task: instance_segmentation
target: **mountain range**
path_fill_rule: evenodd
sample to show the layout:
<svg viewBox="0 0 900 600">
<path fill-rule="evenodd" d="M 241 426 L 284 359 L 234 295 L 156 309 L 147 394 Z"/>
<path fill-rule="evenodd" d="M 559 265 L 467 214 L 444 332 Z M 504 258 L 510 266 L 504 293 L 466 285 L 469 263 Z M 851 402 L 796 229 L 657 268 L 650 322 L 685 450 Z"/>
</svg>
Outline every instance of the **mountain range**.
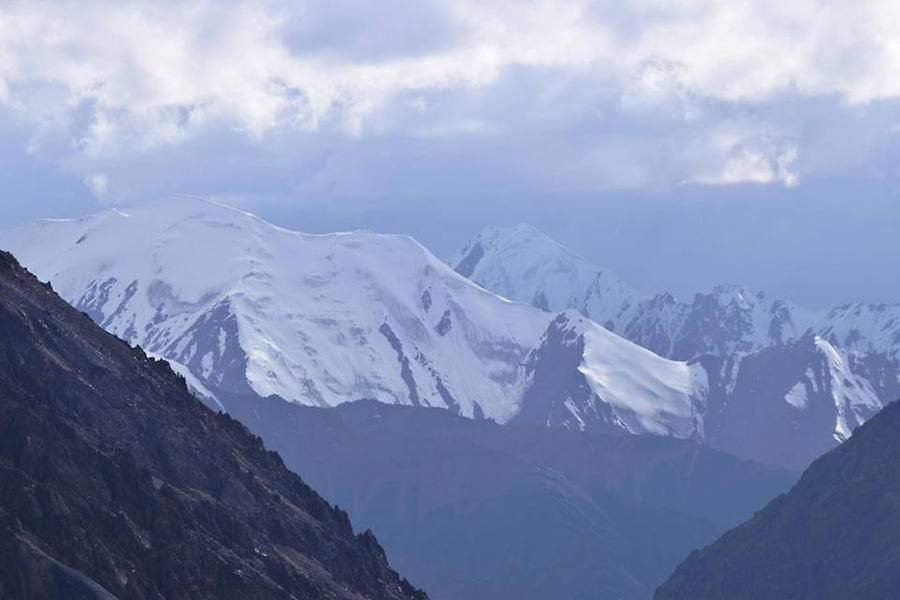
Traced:
<svg viewBox="0 0 900 600">
<path fill-rule="evenodd" d="M 660 355 L 677 360 L 688 360 L 705 355 L 725 356 L 740 353 L 745 354 L 793 340 L 811 332 L 843 350 L 895 360 L 900 356 L 900 305 L 849 304 L 822 311 L 805 309 L 786 299 L 774 298 L 761 291 L 753 291 L 738 285 L 717 285 L 710 293 L 698 293 L 690 301 L 683 301 L 668 293 L 643 293 L 624 283 L 614 275 L 527 225 L 505 228 L 489 227 L 463 247 L 450 262 L 459 273 L 502 296 L 553 312 L 572 308 L 609 329 Z"/>
<path fill-rule="evenodd" d="M 692 442 L 658 436 L 621 436 L 465 418 L 444 409 L 391 405 L 364 399 L 330 408 L 308 407 L 273 397 L 215 391 L 228 413 L 212 411 L 189 393 L 188 383 L 163 362 L 107 333 L 26 271 L 7 253 L 0 256 L 0 450 L 0 598 L 274 598 L 421 599 L 426 597 L 387 566 L 386 555 L 440 599 L 582 597 L 647 598 L 688 549 L 707 543 L 792 482 L 795 474 L 737 459 Z M 356 522 L 375 527 L 388 541 L 385 551 L 370 531 L 354 534 L 347 513 L 326 503 L 305 481 L 348 510 Z M 265 446 L 241 422 L 263 437 Z"/>
<path fill-rule="evenodd" d="M 41 221 L 0 234 L 0 246 L 13 249 L 47 286 L 40 285 L 9 256 L 0 324 L 6 362 L 0 373 L 6 421 L 1 425 L 0 554 L 12 569 L 0 570 L 0 595 L 80 594 L 88 598 L 181 594 L 237 579 L 216 597 L 423 597 L 387 566 L 385 552 L 371 533 L 354 534 L 346 514 L 323 501 L 233 418 L 239 419 L 328 500 L 343 506 L 357 524 L 377 530 L 393 563 L 436 598 L 648 597 L 690 550 L 707 544 L 794 482 L 794 473 L 824 453 L 793 490 L 681 565 L 657 593 L 661 597 L 773 597 L 797 591 L 773 575 L 770 589 L 746 583 L 754 565 L 764 566 L 785 525 L 778 508 L 786 505 L 797 524 L 796 553 L 840 555 L 801 514 L 839 506 L 879 515 L 878 490 L 893 449 L 864 469 L 879 444 L 858 441 L 854 432 L 884 431 L 875 416 L 899 388 L 897 306 L 850 305 L 817 312 L 735 286 L 721 286 L 686 303 L 669 294 L 642 294 L 532 228 L 488 229 L 447 265 L 410 237 L 362 232 L 313 235 L 283 229 L 241 211 L 209 202 L 176 200 L 73 219 Z M 846 482 L 872 480 L 871 501 L 855 508 Z M 883 576 L 875 571 L 848 587 L 830 583 L 828 589 L 883 589 Z M 797 572 L 821 570 L 828 558 L 796 563 Z M 127 343 L 100 333 L 92 320 Z M 197 562 L 217 556 L 216 568 Z M 77 309 L 66 308 L 52 289 Z"/>
<path fill-rule="evenodd" d="M 900 396 L 900 305 L 846 305 L 823 311 L 807 310 L 787 300 L 734 285 L 718 285 L 710 293 L 698 293 L 688 302 L 667 293 L 647 294 L 639 291 L 528 225 L 505 228 L 488 228 L 464 247 L 450 262 L 459 273 L 504 297 L 529 304 L 546 311 L 575 310 L 616 333 L 664 357 L 703 366 L 709 389 L 695 409 L 705 425 L 698 436 L 710 445 L 759 460 L 801 468 L 835 444 L 847 439 L 856 427 L 877 412 L 884 403 Z"/>
<path fill-rule="evenodd" d="M 694 395 L 700 382 L 696 368 L 658 356 L 591 323 L 574 311 L 556 315 L 498 297 L 453 271 L 410 237 L 359 232 L 311 235 L 281 229 L 244 212 L 212 203 L 176 200 L 123 211 L 114 210 L 79 219 L 42 221 L 0 235 L 0 245 L 12 249 L 40 278 L 51 282 L 61 295 L 109 331 L 169 361 L 187 377 L 199 394 L 215 405 L 215 390 L 263 397 L 274 395 L 299 404 L 325 407 L 365 397 L 392 404 L 442 407 L 464 416 L 506 422 L 518 417 L 546 422 L 556 420 L 555 413 L 571 411 L 573 419 L 590 419 L 588 412 L 600 412 L 617 431 L 669 433 L 690 437 Z M 543 381 L 548 374 L 577 380 L 592 391 L 588 403 L 570 408 L 535 392 L 535 380 Z M 578 357 L 565 348 L 566 372 L 556 373 L 559 330 L 576 332 Z"/>
<path fill-rule="evenodd" d="M 462 250 L 451 268 L 409 237 L 364 232 L 311 235 L 282 229 L 244 212 L 208 202 L 178 199 L 68 220 L 44 220 L 0 234 L 0 246 L 13 250 L 29 268 L 107 330 L 171 362 L 199 395 L 218 408 L 217 392 L 274 396 L 305 405 L 326 407 L 365 398 L 393 404 L 440 407 L 462 416 L 606 432 L 664 435 L 704 442 L 722 451 L 797 470 L 847 437 L 900 389 L 897 307 L 846 306 L 820 315 L 742 288 L 723 286 L 686 304 L 668 294 L 644 295 L 528 226 L 488 230 Z"/>
</svg>

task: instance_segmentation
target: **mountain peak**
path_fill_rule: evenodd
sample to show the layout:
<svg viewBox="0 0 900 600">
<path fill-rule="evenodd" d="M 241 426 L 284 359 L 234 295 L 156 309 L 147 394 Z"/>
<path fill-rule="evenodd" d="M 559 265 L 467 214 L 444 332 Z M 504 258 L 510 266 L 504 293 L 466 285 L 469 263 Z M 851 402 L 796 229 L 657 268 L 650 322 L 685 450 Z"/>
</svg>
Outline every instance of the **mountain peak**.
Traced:
<svg viewBox="0 0 900 600">
<path fill-rule="evenodd" d="M 573 308 L 613 330 L 617 325 L 605 315 L 616 314 L 621 320 L 644 296 L 624 284 L 608 271 L 601 269 L 531 226 L 523 224 L 507 228 L 488 227 L 461 250 L 451 264 L 457 272 L 503 297 L 530 304 L 545 311 L 556 312 Z"/>
<path fill-rule="evenodd" d="M 732 300 L 743 303 L 748 303 L 758 301 L 765 301 L 768 295 L 762 291 L 754 291 L 741 284 L 729 283 L 724 284 L 718 284 L 713 287 L 710 294 L 723 300 Z"/>
<path fill-rule="evenodd" d="M 507 227 L 489 226 L 484 228 L 480 234 L 468 242 L 452 260 L 451 265 L 464 276 L 469 277 L 474 273 L 481 258 L 496 255 L 523 255 L 534 261 L 564 261 L 588 263 L 586 259 L 554 240 L 532 225 L 522 223 Z"/>
<path fill-rule="evenodd" d="M 550 317 L 527 306 L 509 303 L 460 276 L 409 236 L 358 232 L 314 235 L 279 228 L 247 213 L 211 202 L 176 198 L 157 204 L 144 204 L 126 210 L 127 217 L 107 212 L 87 220 L 63 221 L 27 226 L 0 234 L 0 243 L 22 254 L 42 279 L 51 280 L 63 296 L 111 332 L 189 369 L 209 391 L 276 395 L 290 401 L 325 407 L 366 397 L 389 403 L 420 404 L 449 408 L 467 416 L 482 413 L 503 422 L 516 411 L 515 356 L 522 356 L 535 344 Z"/>
</svg>

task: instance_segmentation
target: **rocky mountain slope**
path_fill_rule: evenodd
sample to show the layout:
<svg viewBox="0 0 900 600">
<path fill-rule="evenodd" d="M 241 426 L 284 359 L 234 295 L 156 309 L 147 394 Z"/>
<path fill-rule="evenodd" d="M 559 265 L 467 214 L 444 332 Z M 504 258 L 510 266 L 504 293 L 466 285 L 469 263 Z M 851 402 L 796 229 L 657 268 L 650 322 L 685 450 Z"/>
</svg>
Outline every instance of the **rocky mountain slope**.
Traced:
<svg viewBox="0 0 900 600">
<path fill-rule="evenodd" d="M 355 523 L 375 529 L 394 565 L 440 600 L 477 598 L 485 600 L 567 598 L 647 598 L 689 550 L 702 545 L 746 517 L 796 480 L 791 473 L 740 460 L 690 442 L 654 436 L 606 435 L 511 423 L 504 426 L 461 418 L 446 411 L 361 401 L 323 409 L 293 405 L 276 398 L 222 396 L 230 412 L 251 427 L 285 458 L 286 463 L 331 499 L 347 509 Z"/>
<path fill-rule="evenodd" d="M 703 420 L 699 410 L 708 395 L 707 375 L 701 365 L 662 359 L 648 350 L 624 340 L 574 311 L 568 311 L 555 316 L 537 347 L 527 354 L 523 363 L 526 384 L 519 411 L 513 418 L 514 422 L 565 427 L 571 429 L 640 434 L 647 433 L 685 438 L 704 439 Z"/>
<path fill-rule="evenodd" d="M 567 348 L 553 347 L 566 358 L 549 356 L 557 327 L 556 316 L 523 304 L 509 302 L 461 277 L 409 237 L 361 232 L 311 235 L 281 229 L 246 213 L 211 203 L 178 199 L 71 220 L 44 221 L 0 234 L 0 245 L 13 249 L 40 278 L 51 281 L 60 294 L 111 332 L 172 362 L 211 403 L 217 402 L 209 389 L 241 394 L 274 395 L 302 404 L 326 407 L 366 397 L 389 403 L 440 407 L 468 417 L 488 417 L 504 424 L 521 414 L 539 422 L 578 421 L 635 433 L 672 430 L 687 438 L 694 434 L 692 411 L 698 370 L 657 356 L 590 324 L 582 324 L 577 357 Z M 591 393 L 576 405 L 547 400 L 533 388 L 549 376 L 578 382 Z M 567 371 L 545 368 L 555 362 Z"/>
<path fill-rule="evenodd" d="M 10 254 L 0 253 L 0 524 L 0 598 L 249 598 L 420 599 L 425 597 L 388 567 L 384 553 L 371 533 L 355 535 L 346 514 L 325 502 L 239 423 L 200 404 L 165 363 L 149 357 L 99 328 L 22 268 Z"/>
<path fill-rule="evenodd" d="M 714 447 L 763 462 L 801 470 L 817 457 L 847 439 L 857 427 L 882 409 L 882 401 L 871 382 L 854 371 L 845 356 L 823 338 L 811 334 L 796 340 L 772 346 L 747 355 L 734 355 L 726 357 L 703 357 L 697 361 L 704 366 L 709 378 L 708 400 L 703 412 L 705 441 Z"/>
<path fill-rule="evenodd" d="M 650 433 L 700 441 L 714 448 L 768 464 L 802 471 L 814 458 L 848 438 L 854 429 L 882 408 L 879 391 L 866 377 L 855 372 L 847 358 L 826 340 L 812 334 L 745 355 L 705 356 L 689 362 L 659 362 L 657 356 L 639 346 L 603 343 L 621 339 L 574 311 L 558 314 L 536 348 L 526 356 L 527 385 L 520 410 L 511 421 L 604 432 Z M 619 394 L 606 395 L 605 386 L 612 386 Z M 623 364 L 631 365 L 626 372 L 617 367 Z"/>
<path fill-rule="evenodd" d="M 657 591 L 655 597 L 659 600 L 790 598 L 823 600 L 851 598 L 896 598 L 900 589 L 900 477 L 900 403 L 892 403 L 857 430 L 850 440 L 814 462 L 790 492 L 777 498 L 748 521 L 727 533 L 711 545 L 690 555 Z"/>
</svg>

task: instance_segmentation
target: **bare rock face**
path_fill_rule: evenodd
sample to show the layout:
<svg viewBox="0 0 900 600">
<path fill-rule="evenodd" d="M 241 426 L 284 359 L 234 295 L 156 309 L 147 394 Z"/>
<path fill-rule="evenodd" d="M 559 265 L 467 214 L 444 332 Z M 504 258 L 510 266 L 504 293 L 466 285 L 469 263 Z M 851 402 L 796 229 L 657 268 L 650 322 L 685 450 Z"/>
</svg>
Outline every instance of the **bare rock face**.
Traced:
<svg viewBox="0 0 900 600">
<path fill-rule="evenodd" d="M 260 598 L 409 599 L 426 597 L 390 569 L 383 551 L 371 533 L 354 534 L 347 514 L 324 501 L 238 421 L 208 409 L 188 393 L 185 383 L 166 366 L 108 334 L 24 270 L 9 253 L 0 254 L 0 598 Z"/>
</svg>

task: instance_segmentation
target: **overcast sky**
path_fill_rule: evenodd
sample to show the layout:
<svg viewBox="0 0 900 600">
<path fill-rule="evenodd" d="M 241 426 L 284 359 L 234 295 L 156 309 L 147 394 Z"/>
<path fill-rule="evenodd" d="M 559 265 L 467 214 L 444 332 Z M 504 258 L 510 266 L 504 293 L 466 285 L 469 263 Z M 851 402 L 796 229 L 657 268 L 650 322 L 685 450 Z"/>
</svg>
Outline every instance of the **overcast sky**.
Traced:
<svg viewBox="0 0 900 600">
<path fill-rule="evenodd" d="M 286 226 L 312 231 L 355 228 L 412 233 L 444 258 L 484 225 L 530 222 L 646 291 L 670 290 L 684 296 L 718 282 L 743 283 L 817 307 L 848 301 L 900 302 L 900 198 L 900 2 L 855 0 L 619 0 L 607 2 L 331 0 L 327 2 L 5 2 L 0 5 L 0 227 L 42 216 L 70 216 L 173 194 L 196 195 L 239 205 Z"/>
</svg>

